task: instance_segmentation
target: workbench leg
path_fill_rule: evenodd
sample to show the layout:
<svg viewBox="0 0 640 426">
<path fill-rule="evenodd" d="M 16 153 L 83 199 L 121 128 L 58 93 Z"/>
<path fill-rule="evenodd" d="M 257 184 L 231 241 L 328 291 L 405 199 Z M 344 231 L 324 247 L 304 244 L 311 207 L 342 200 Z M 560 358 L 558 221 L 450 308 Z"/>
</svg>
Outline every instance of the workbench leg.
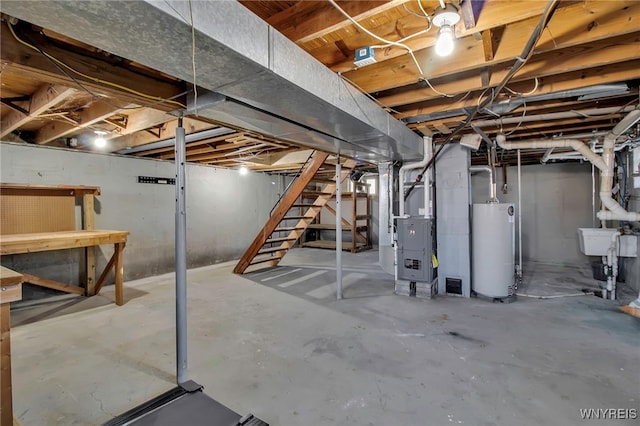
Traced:
<svg viewBox="0 0 640 426">
<path fill-rule="evenodd" d="M 115 251 L 115 266 L 115 299 L 116 305 L 120 306 L 124 304 L 123 283 L 123 251 L 126 243 L 117 243 L 114 245 Z"/>
<path fill-rule="evenodd" d="M 13 422 L 12 393 L 11 370 L 10 332 L 10 303 L 0 304 L 0 396 L 0 426 L 11 426 Z"/>
<path fill-rule="evenodd" d="M 96 270 L 95 259 L 95 247 L 94 246 L 90 247 L 86 247 L 85 250 L 86 267 L 85 288 L 85 292 L 86 296 L 91 296 L 95 295 L 96 282 L 95 279 Z"/>
<path fill-rule="evenodd" d="M 86 297 L 95 295 L 95 289 L 96 285 L 95 276 L 96 269 L 95 262 L 95 246 L 85 248 L 86 271 L 85 290 Z M 94 230 L 94 194 L 83 194 L 83 230 Z"/>
</svg>

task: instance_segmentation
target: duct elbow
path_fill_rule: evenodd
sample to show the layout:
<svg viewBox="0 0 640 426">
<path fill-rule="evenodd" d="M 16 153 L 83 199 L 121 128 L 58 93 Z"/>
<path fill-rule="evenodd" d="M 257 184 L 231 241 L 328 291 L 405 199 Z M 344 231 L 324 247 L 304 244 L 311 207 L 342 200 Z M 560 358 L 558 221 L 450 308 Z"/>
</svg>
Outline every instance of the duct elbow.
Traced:
<svg viewBox="0 0 640 426">
<path fill-rule="evenodd" d="M 511 149 L 512 147 L 506 141 L 506 137 L 504 134 L 500 133 L 496 136 L 496 141 L 499 146 L 504 149 Z"/>
</svg>

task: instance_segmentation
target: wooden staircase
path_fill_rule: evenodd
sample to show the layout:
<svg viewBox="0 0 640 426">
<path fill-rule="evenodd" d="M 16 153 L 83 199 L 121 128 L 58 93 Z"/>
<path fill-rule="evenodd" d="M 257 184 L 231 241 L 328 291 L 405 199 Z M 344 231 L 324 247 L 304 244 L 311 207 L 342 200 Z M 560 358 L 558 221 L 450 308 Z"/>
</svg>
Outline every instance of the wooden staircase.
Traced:
<svg viewBox="0 0 640 426">
<path fill-rule="evenodd" d="M 263 264 L 267 267 L 276 266 L 289 250 L 303 234 L 329 200 L 333 197 L 336 191 L 336 183 L 335 178 L 331 179 L 315 176 L 330 154 L 316 150 L 310 160 L 277 205 L 261 231 L 257 235 L 234 269 L 234 273 L 243 274 L 249 266 Z M 320 190 L 316 192 L 317 196 L 313 202 L 301 204 L 299 200 L 303 192 L 308 192 L 307 186 L 313 182 L 320 185 Z M 350 159 L 343 162 L 340 182 L 347 178 L 357 163 Z M 305 214 L 300 214 L 301 209 Z M 296 225 L 291 225 L 292 220 Z"/>
</svg>

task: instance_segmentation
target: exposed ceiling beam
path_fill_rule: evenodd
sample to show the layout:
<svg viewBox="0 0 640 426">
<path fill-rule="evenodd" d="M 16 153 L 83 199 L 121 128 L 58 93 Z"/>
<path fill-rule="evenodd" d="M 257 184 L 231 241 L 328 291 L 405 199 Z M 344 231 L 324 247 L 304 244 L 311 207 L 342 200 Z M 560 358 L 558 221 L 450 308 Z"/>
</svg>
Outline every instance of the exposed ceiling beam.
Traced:
<svg viewBox="0 0 640 426">
<path fill-rule="evenodd" d="M 129 105 L 122 108 L 117 108 L 114 106 L 100 102 L 96 102 L 88 107 L 83 109 L 79 114 L 78 124 L 76 125 L 70 123 L 57 121 L 51 121 L 36 132 L 35 141 L 38 144 L 45 144 L 73 133 L 80 129 L 85 128 L 98 122 L 102 121 L 127 107 L 133 106 Z"/>
<path fill-rule="evenodd" d="M 109 151 L 115 152 L 130 147 L 134 147 L 155 142 L 162 140 L 174 138 L 178 123 L 177 119 L 164 123 L 158 136 L 148 132 L 138 132 L 112 139 L 108 142 L 110 146 Z M 183 126 L 188 134 L 213 128 L 218 126 L 203 121 L 190 118 L 184 118 Z M 142 151 L 139 155 L 147 155 L 149 151 Z M 173 150 L 173 147 L 169 147 L 165 150 Z"/>
<path fill-rule="evenodd" d="M 599 42 L 601 48 L 612 42 L 603 40 L 640 31 L 640 22 L 629 22 L 628 16 L 640 15 L 640 2 L 615 1 L 599 3 L 597 8 L 584 8 L 581 3 L 568 6 L 557 11 L 548 26 L 549 30 L 544 32 L 531 60 L 535 60 L 537 56 L 553 57 L 558 51 L 572 47 L 585 46 Z M 496 50 L 492 61 L 485 62 L 483 44 L 472 37 L 465 37 L 456 41 L 456 52 L 465 52 L 450 57 L 444 61 L 429 48 L 414 52 L 428 78 L 433 79 L 461 72 L 475 70 L 488 65 L 510 65 L 521 52 L 539 19 L 535 18 L 504 27 L 501 43 Z M 405 54 L 399 57 L 345 73 L 346 77 L 354 82 L 364 90 L 370 93 L 391 89 L 414 83 L 418 80 L 418 72 L 410 57 Z M 591 52 L 585 51 L 583 56 L 588 56 Z M 579 50 L 573 50 L 579 54 Z"/>
<path fill-rule="evenodd" d="M 586 87 L 623 81 L 637 78 L 640 67 L 640 60 L 634 60 L 611 65 L 593 68 L 541 78 L 535 95 L 539 95 Z M 472 108 L 477 106 L 477 93 L 461 101 L 452 100 L 443 107 L 441 99 L 434 99 L 406 109 L 402 109 L 400 114 L 395 117 L 398 118 L 432 114 L 432 113 L 463 108 Z M 518 92 L 527 92 L 534 86 L 535 82 L 531 80 L 524 81 L 510 85 L 511 89 Z"/>
<path fill-rule="evenodd" d="M 523 67 L 511 80 L 509 87 L 514 83 L 525 81 L 530 81 L 535 78 L 548 77 L 553 80 L 558 75 L 576 71 L 586 73 L 588 69 L 600 67 L 604 67 L 606 72 L 609 67 L 614 68 L 619 63 L 634 61 L 640 61 L 640 32 L 633 34 L 619 37 L 608 42 L 604 41 L 596 42 L 579 47 L 568 48 L 554 54 L 551 53 L 535 57 Z M 472 73 L 465 73 L 454 79 L 431 80 L 437 90 L 454 95 L 488 88 L 482 85 L 480 75 Z M 382 104 L 391 107 L 442 98 L 429 88 L 417 89 L 379 98 Z M 497 84 L 508 73 L 508 68 L 494 69 L 491 74 L 489 87 Z M 525 92 L 535 85 L 529 83 L 529 88 Z"/>
<path fill-rule="evenodd" d="M 127 119 L 125 127 L 117 130 L 119 135 L 113 136 L 114 137 L 127 135 L 138 131 L 154 127 L 167 122 L 174 120 L 175 117 L 166 113 L 166 112 L 149 108 L 141 108 L 139 109 L 125 112 Z"/>
<path fill-rule="evenodd" d="M 75 90 L 68 87 L 58 85 L 44 84 L 33 93 L 29 102 L 28 114 L 14 110 L 1 120 L 1 124 L 0 137 L 3 137 L 27 123 L 61 102 L 76 92 Z"/>
<path fill-rule="evenodd" d="M 316 2 L 313 8 L 303 4 L 308 2 L 302 1 L 278 14 L 267 21 L 287 37 L 297 43 L 303 43 L 320 37 L 348 26 L 353 25 L 343 15 L 327 2 Z M 337 1 L 338 5 L 348 14 L 356 20 L 360 21 L 398 6 L 409 0 L 373 1 Z"/>
<path fill-rule="evenodd" d="M 181 94 L 186 89 L 179 83 L 172 83 L 151 77 L 119 65 L 115 65 L 106 60 L 100 60 L 80 53 L 79 49 L 65 48 L 53 44 L 45 37 L 38 33 L 31 31 L 24 25 L 14 29 L 19 38 L 24 31 L 32 43 L 53 57 L 83 74 L 90 76 L 101 81 L 94 80 L 65 70 L 84 86 L 96 94 L 116 97 L 124 102 L 142 105 L 154 103 L 154 108 L 165 111 L 180 109 L 178 105 L 171 103 L 158 103 L 154 100 L 113 86 L 105 82 L 132 89 L 148 96 L 166 99 Z M 3 22 L 1 26 L 0 43 L 0 53 L 3 65 L 8 64 L 21 72 L 40 80 L 75 87 L 76 83 L 41 53 L 26 46 L 15 39 L 7 27 L 7 23 Z M 179 97 L 175 102 L 183 102 Z"/>
<path fill-rule="evenodd" d="M 501 0 L 486 0 L 475 27 L 467 30 L 458 25 L 456 32 L 458 38 L 472 35 L 485 30 L 503 25 L 519 25 L 521 20 L 529 20 L 535 24 L 544 7 L 544 3 L 532 1 L 520 2 L 514 8 L 512 2 Z M 352 57 L 348 59 L 327 44 L 335 38 L 334 33 L 309 42 L 303 45 L 312 55 L 330 66 L 334 71 L 346 72 L 354 68 Z M 400 38 L 398 32 L 405 36 L 424 30 L 426 26 L 425 19 L 403 12 L 404 16 L 400 18 L 394 25 L 390 25 L 384 20 L 379 20 L 383 23 L 376 27 L 367 27 L 373 32 L 378 35 L 395 41 Z M 405 44 L 415 51 L 419 51 L 435 44 L 438 32 L 433 30 L 425 34 L 406 41 Z M 360 32 L 355 31 L 343 40 L 351 50 L 367 45 L 380 43 L 367 35 Z M 390 47 L 376 52 L 376 59 L 380 62 L 408 54 L 404 48 Z M 590 14 L 600 15 L 599 9 L 589 11 L 592 1 L 581 2 L 579 6 Z M 556 16 L 566 8 L 574 7 L 567 3 L 562 5 L 556 12 Z M 335 55 L 332 61 L 328 55 Z M 574 9 L 574 14 L 581 12 Z M 521 47 L 527 42 L 525 38 Z M 531 32 L 531 25 L 527 37 Z"/>
</svg>

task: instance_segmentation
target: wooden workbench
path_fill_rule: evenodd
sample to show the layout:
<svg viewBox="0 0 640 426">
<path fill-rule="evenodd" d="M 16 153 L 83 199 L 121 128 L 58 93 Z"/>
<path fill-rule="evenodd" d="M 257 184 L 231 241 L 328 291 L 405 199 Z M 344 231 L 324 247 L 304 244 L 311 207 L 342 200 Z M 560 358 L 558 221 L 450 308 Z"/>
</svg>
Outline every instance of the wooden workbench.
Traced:
<svg viewBox="0 0 640 426">
<path fill-rule="evenodd" d="M 85 248 L 84 288 L 66 284 L 28 274 L 22 274 L 25 282 L 70 293 L 92 296 L 99 293 L 111 269 L 115 269 L 116 305 L 124 304 L 123 287 L 123 253 L 129 232 L 125 231 L 94 230 L 94 197 L 100 194 L 100 188 L 91 186 L 25 184 L 21 183 L 0 183 L 0 201 L 2 205 L 0 212 L 0 256 L 68 249 Z M 114 244 L 114 253 L 98 280 L 95 279 L 96 270 L 95 247 L 106 244 Z M 75 217 L 76 197 L 81 197 L 82 213 L 82 229 L 77 229 Z"/>
<path fill-rule="evenodd" d="M 11 372 L 10 322 L 10 302 L 18 301 L 22 299 L 22 288 L 23 276 L 20 274 L 7 268 L 0 266 L 0 426 L 13 425 L 12 387 Z"/>
</svg>

